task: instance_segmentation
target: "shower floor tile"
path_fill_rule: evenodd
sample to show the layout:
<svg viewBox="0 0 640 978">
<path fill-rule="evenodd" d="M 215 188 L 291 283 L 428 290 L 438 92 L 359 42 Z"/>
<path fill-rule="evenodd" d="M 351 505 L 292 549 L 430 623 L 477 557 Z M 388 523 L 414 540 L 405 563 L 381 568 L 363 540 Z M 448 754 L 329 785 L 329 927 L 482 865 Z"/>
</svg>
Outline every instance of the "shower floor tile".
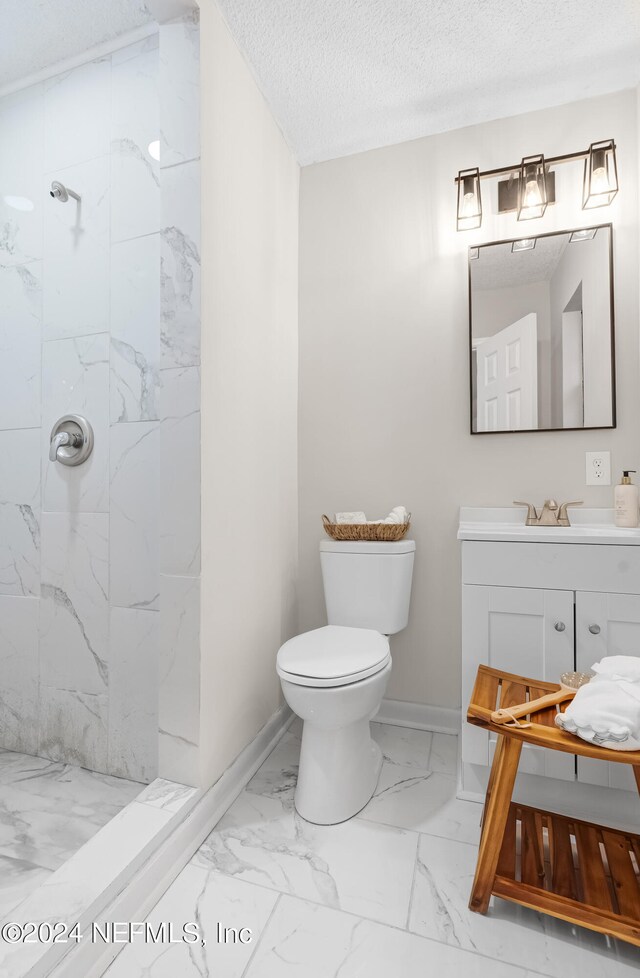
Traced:
<svg viewBox="0 0 640 978">
<path fill-rule="evenodd" d="M 294 810 L 294 795 L 300 744 L 300 725 L 295 722 L 151 913 L 148 923 L 172 922 L 178 934 L 186 921 L 198 924 L 204 943 L 157 944 L 137 942 L 125 948 L 104 975 L 108 978 L 198 978 L 205 974 L 231 978 L 389 978 L 422 978 L 429 974 L 465 975 L 469 978 L 564 978 L 578 974 L 583 978 L 630 978 L 638 975 L 639 950 L 583 929 L 495 899 L 486 918 L 469 912 L 467 905 L 476 860 L 481 805 L 456 799 L 457 738 L 377 724 L 371 726 L 385 758 L 379 785 L 373 799 L 358 816 L 340 825 L 320 827 L 304 822 Z M 221 928 L 251 929 L 248 943 L 221 941 Z"/>
<path fill-rule="evenodd" d="M 41 758 L 9 751 L 0 751 L 0 919 L 4 917 L 43 882 L 120 811 L 140 793 L 141 787 L 138 783 L 93 772 Z"/>
</svg>

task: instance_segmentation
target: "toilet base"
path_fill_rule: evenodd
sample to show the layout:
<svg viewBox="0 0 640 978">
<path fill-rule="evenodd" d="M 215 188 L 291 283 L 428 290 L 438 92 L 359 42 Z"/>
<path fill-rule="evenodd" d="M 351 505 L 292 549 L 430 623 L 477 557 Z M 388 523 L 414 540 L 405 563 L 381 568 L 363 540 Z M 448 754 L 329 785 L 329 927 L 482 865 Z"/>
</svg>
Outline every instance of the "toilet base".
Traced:
<svg viewBox="0 0 640 978">
<path fill-rule="evenodd" d="M 371 737 L 369 717 L 351 724 L 331 729 L 308 720 L 304 720 L 298 781 L 294 799 L 296 810 L 308 822 L 325 825 L 346 821 L 364 808 L 375 792 L 382 765 L 382 753 L 380 747 Z"/>
</svg>

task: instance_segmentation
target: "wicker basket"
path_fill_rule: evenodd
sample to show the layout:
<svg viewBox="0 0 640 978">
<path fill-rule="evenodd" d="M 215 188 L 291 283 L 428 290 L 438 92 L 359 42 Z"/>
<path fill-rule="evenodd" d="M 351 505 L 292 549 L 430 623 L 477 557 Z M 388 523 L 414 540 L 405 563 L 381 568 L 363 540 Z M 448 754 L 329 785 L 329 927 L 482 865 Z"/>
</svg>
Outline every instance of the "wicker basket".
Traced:
<svg viewBox="0 0 640 978">
<path fill-rule="evenodd" d="M 326 514 L 321 517 L 325 531 L 333 539 L 337 541 L 372 541 L 395 542 L 401 540 L 409 530 L 411 513 L 409 519 L 405 524 L 337 524 L 332 522 Z"/>
</svg>

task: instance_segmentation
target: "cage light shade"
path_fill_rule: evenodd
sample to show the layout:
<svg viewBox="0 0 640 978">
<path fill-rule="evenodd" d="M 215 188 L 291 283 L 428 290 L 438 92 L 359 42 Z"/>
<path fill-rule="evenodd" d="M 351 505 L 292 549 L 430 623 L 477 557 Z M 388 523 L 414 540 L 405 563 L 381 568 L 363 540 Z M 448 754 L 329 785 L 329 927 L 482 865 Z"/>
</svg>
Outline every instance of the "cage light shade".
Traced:
<svg viewBox="0 0 640 978">
<path fill-rule="evenodd" d="M 482 222 L 482 208 L 479 169 L 474 168 L 466 170 L 461 170 L 458 175 L 457 226 L 458 231 L 470 230 L 480 227 Z"/>
<path fill-rule="evenodd" d="M 618 190 L 618 178 L 614 139 L 610 139 L 591 144 L 585 164 L 583 190 L 583 209 L 610 205 Z"/>
<path fill-rule="evenodd" d="M 544 156 L 540 154 L 523 158 L 520 167 L 518 190 L 518 201 L 517 220 L 525 220 L 539 218 L 544 215 L 548 202 L 546 171 Z"/>
</svg>

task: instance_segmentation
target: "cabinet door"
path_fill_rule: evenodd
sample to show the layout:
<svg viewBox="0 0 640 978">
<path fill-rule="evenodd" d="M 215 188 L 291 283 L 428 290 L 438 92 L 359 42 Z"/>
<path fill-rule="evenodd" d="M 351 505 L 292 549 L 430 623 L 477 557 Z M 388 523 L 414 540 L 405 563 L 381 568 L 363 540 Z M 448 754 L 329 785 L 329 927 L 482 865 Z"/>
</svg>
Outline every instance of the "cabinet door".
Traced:
<svg viewBox="0 0 640 978">
<path fill-rule="evenodd" d="M 463 712 L 468 706 L 478 666 L 484 664 L 526 677 L 558 682 L 561 673 L 574 669 L 574 591 L 566 591 L 470 585 L 464 585 L 462 607 L 462 638 Z M 571 780 L 575 780 L 575 761 L 574 756 L 524 745 L 519 769 L 523 772 Z M 464 762 L 482 765 L 490 765 L 495 749 L 495 737 L 478 728 L 463 722 L 461 755 Z"/>
<path fill-rule="evenodd" d="M 583 672 L 589 671 L 594 663 L 608 655 L 640 655 L 640 595 L 588 592 L 578 592 L 576 596 L 576 669 Z M 631 766 L 578 757 L 578 779 L 583 782 L 637 791 Z"/>
</svg>

